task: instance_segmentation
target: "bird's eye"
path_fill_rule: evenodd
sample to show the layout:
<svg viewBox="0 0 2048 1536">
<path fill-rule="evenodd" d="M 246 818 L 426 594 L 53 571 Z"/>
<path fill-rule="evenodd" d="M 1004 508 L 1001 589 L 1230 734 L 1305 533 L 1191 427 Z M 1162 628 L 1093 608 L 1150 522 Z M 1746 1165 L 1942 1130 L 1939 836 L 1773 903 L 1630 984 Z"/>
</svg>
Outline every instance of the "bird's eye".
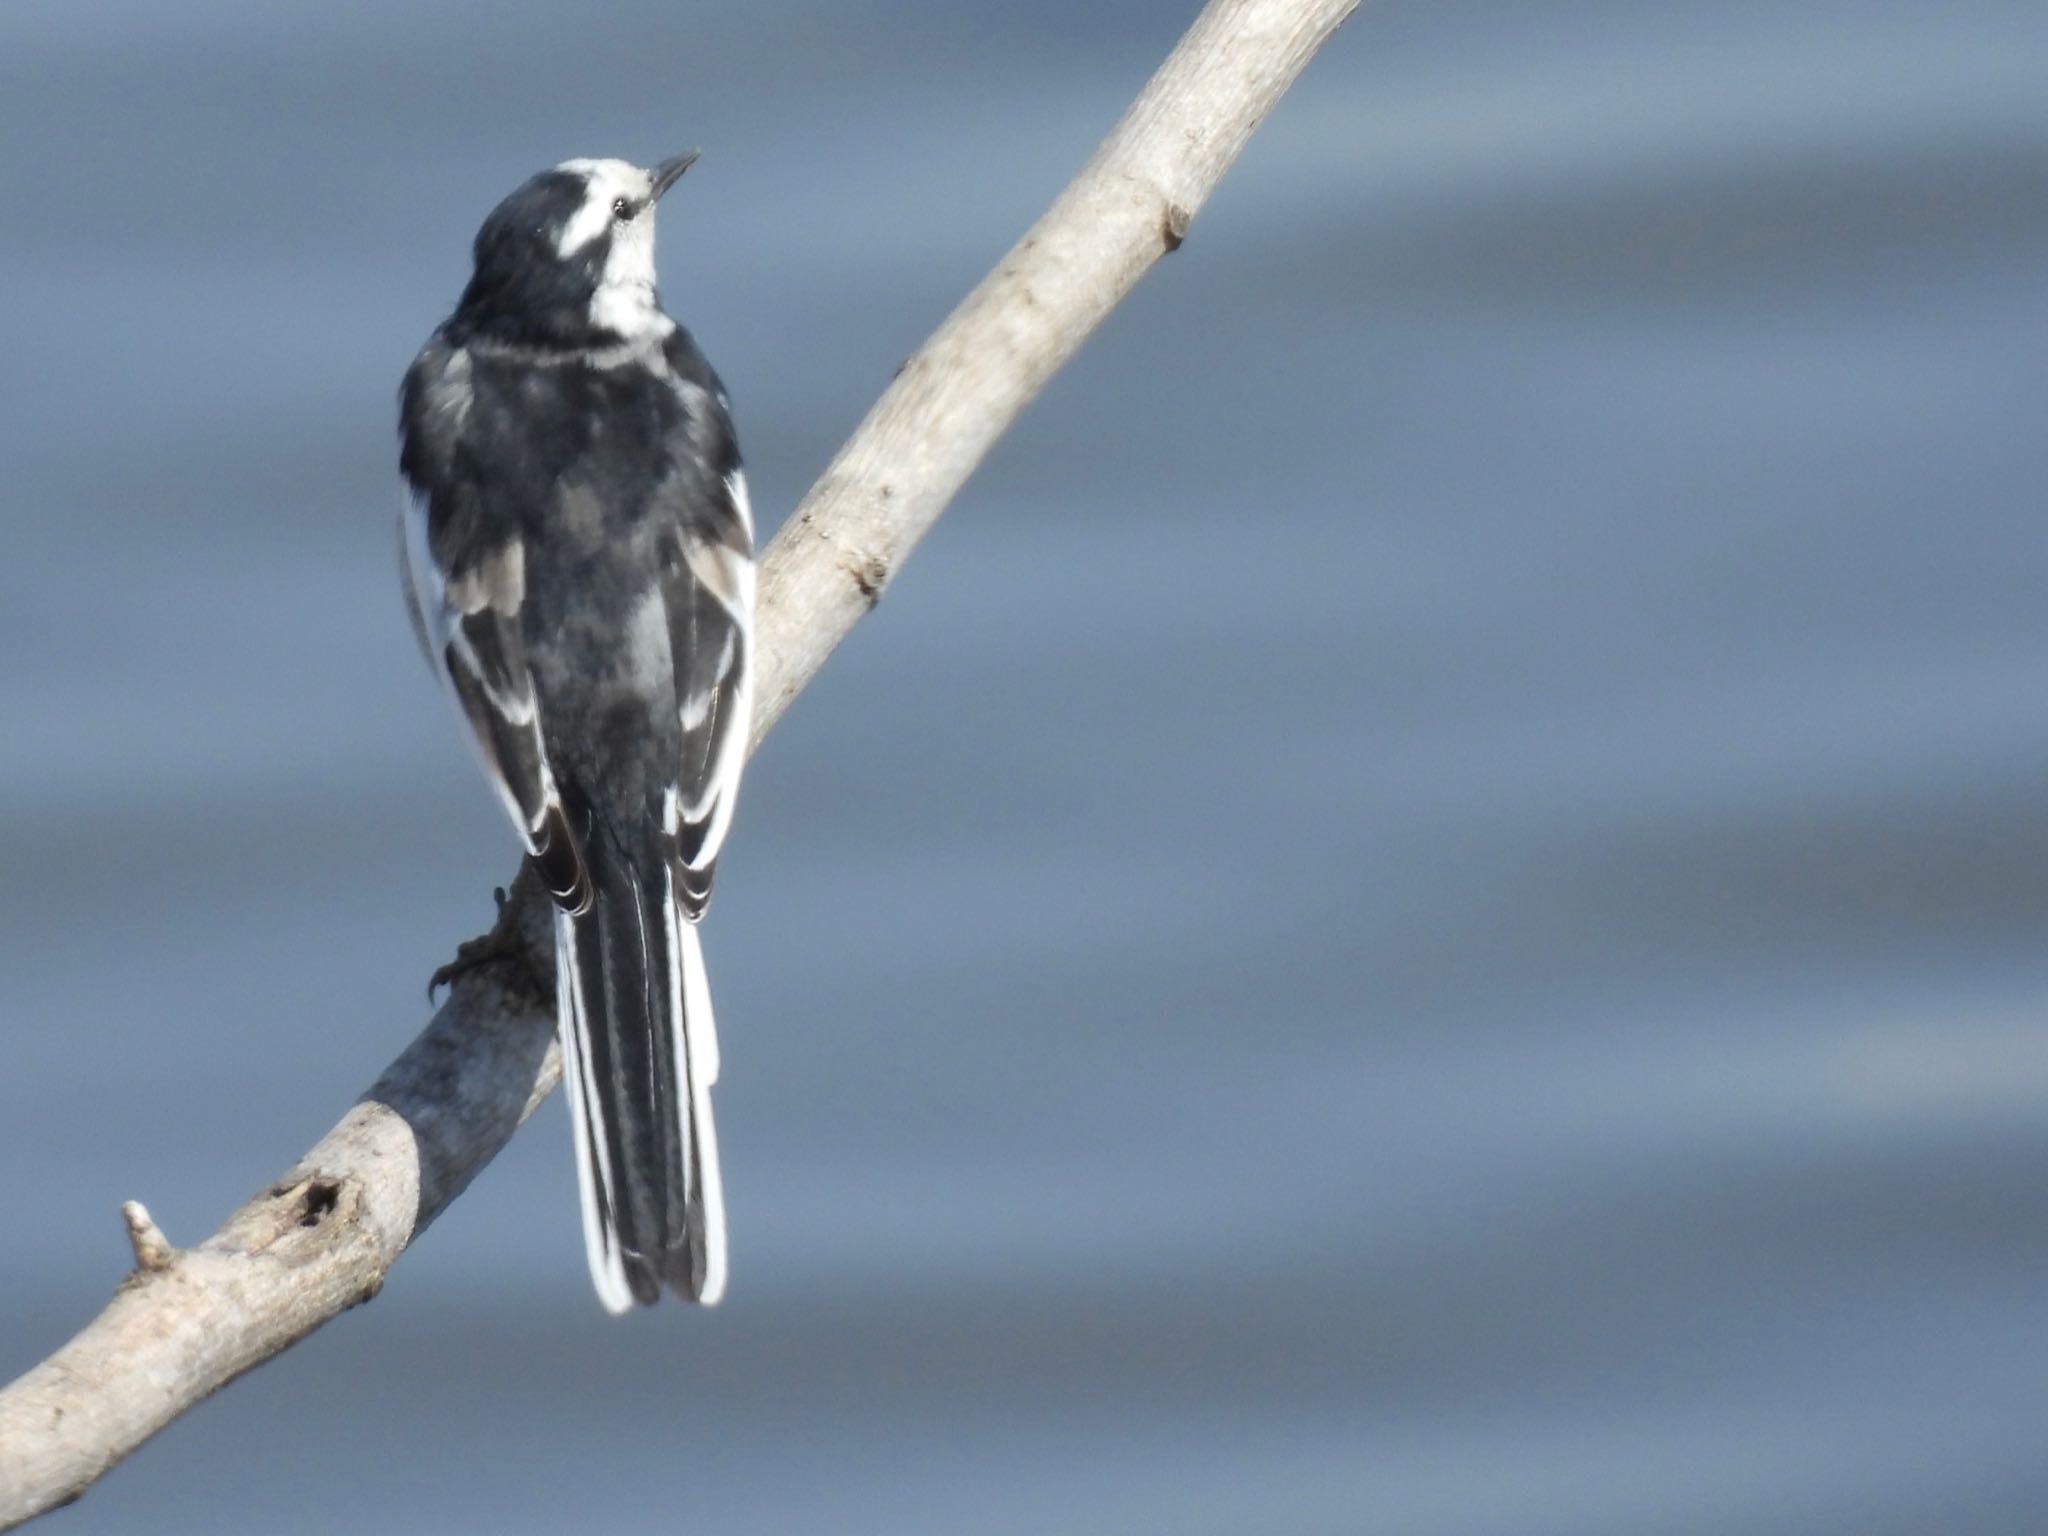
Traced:
<svg viewBox="0 0 2048 1536">
<path fill-rule="evenodd" d="M 623 222 L 631 219 L 637 211 L 636 205 L 625 197 L 614 198 L 611 208 L 614 215 L 618 220 Z"/>
</svg>

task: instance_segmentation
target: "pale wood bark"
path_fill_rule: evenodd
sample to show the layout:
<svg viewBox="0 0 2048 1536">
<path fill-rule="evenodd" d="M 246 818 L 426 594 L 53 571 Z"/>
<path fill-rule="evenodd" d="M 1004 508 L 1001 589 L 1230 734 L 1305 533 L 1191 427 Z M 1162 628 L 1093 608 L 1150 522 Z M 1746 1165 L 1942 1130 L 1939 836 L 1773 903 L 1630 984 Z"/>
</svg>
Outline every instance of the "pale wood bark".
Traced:
<svg viewBox="0 0 2048 1536">
<path fill-rule="evenodd" d="M 108 1468 L 196 1402 L 380 1289 L 397 1257 L 459 1193 L 557 1083 L 547 902 L 521 874 L 495 930 L 507 957 L 463 974 L 427 1027 L 339 1123 L 294 1166 L 195 1248 L 175 1250 L 138 1203 L 123 1208 L 137 1263 L 103 1313 L 54 1355 L 0 1393 L 0 1530 L 76 1498 Z M 1255 127 L 1358 0 L 1213 0 L 1071 185 L 903 368 L 764 554 L 759 588 L 755 746 L 865 612 L 995 441 L 1157 259 L 1180 244 L 1192 219 Z"/>
</svg>

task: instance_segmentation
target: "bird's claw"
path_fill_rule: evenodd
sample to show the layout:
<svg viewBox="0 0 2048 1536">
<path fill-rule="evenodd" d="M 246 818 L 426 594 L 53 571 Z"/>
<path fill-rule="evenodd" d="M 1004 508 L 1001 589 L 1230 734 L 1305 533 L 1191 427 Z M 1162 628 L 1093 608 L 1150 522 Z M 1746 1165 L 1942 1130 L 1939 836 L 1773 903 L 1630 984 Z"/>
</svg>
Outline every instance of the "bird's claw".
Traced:
<svg viewBox="0 0 2048 1536">
<path fill-rule="evenodd" d="M 507 892 L 502 888 L 495 888 L 493 893 L 498 912 L 493 928 L 485 934 L 459 944 L 454 958 L 434 971 L 427 985 L 427 993 L 430 1003 L 438 989 L 451 986 L 476 970 L 502 962 L 515 962 L 524 966 L 526 958 L 525 947 L 514 925 L 509 921 Z"/>
</svg>

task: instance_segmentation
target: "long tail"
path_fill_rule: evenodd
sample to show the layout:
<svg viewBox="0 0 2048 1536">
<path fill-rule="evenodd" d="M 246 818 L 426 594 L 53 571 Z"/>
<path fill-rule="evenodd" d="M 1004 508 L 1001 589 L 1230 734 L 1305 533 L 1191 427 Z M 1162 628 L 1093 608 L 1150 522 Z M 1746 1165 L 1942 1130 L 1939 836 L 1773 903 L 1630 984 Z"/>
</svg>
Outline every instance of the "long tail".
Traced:
<svg viewBox="0 0 2048 1536">
<path fill-rule="evenodd" d="M 702 952 L 694 923 L 680 916 L 667 859 L 651 856 L 638 870 L 600 835 L 587 847 L 594 896 L 583 911 L 556 913 L 558 1008 L 565 1086 L 572 1116 L 590 1271 L 601 1302 L 614 1313 L 657 1301 L 665 1285 L 684 1299 L 713 1305 L 727 1282 L 725 1215 L 709 1089 L 718 1074 L 718 1050 Z"/>
</svg>

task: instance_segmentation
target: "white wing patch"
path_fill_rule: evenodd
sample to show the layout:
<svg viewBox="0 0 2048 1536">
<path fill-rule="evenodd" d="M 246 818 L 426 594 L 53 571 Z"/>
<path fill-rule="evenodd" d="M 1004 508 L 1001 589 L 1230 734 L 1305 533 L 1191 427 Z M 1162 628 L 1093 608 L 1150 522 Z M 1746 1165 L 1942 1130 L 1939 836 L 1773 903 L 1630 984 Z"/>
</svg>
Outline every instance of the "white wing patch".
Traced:
<svg viewBox="0 0 2048 1536">
<path fill-rule="evenodd" d="M 735 813 L 739 778 L 745 762 L 751 721 L 752 676 L 749 664 L 730 688 L 727 706 L 732 713 L 732 725 L 721 737 L 718 758 L 707 777 L 705 800 L 709 801 L 708 823 L 701 847 L 699 864 L 716 859 Z M 701 815 L 705 808 L 701 801 L 696 811 Z"/>
<path fill-rule="evenodd" d="M 739 779 L 745 763 L 751 720 L 752 682 L 752 620 L 757 582 L 754 559 L 723 542 L 688 538 L 684 551 L 694 577 L 730 614 L 737 636 L 730 636 L 717 672 L 726 678 L 718 703 L 728 716 L 719 733 L 717 753 L 695 795 L 681 806 L 684 816 L 707 823 L 696 861 L 701 868 L 717 858 L 735 811 Z M 751 510 L 744 473 L 734 468 L 723 481 L 732 507 L 752 543 Z M 681 719 L 686 732 L 702 727 L 713 701 L 708 694 L 681 701 Z"/>
<path fill-rule="evenodd" d="M 686 535 L 684 542 L 685 558 L 694 577 L 744 628 L 752 611 L 755 581 L 754 563 L 751 557 L 728 544 Z"/>
<path fill-rule="evenodd" d="M 461 616 L 482 611 L 493 590 L 524 589 L 524 546 L 514 543 L 483 564 L 477 573 L 450 583 L 430 552 L 428 499 L 408 484 L 401 512 L 402 555 L 408 604 L 417 636 L 488 782 L 519 832 L 528 853 L 538 852 L 534 837 L 542 821 L 529 822 L 519 800 L 465 711 L 450 672 L 450 651 L 460 658 L 494 707 L 513 725 L 533 732 L 541 766 L 543 811 L 559 803 L 558 793 L 539 743 L 536 705 L 530 689 L 515 698 L 490 685 L 457 621 Z"/>
<path fill-rule="evenodd" d="M 517 612 L 525 597 L 524 541 L 515 537 L 482 560 L 474 570 L 443 584 L 443 602 L 448 615 L 449 643 L 482 687 L 493 708 L 512 725 L 526 727 L 535 723 L 537 707 L 530 683 L 513 693 L 494 683 L 491 670 L 484 666 L 460 620 L 494 608 L 504 613 Z"/>
<path fill-rule="evenodd" d="M 751 543 L 754 536 L 754 530 L 747 484 L 743 470 L 735 468 L 725 476 L 725 487 Z M 721 392 L 720 403 L 722 407 L 727 404 Z"/>
</svg>

